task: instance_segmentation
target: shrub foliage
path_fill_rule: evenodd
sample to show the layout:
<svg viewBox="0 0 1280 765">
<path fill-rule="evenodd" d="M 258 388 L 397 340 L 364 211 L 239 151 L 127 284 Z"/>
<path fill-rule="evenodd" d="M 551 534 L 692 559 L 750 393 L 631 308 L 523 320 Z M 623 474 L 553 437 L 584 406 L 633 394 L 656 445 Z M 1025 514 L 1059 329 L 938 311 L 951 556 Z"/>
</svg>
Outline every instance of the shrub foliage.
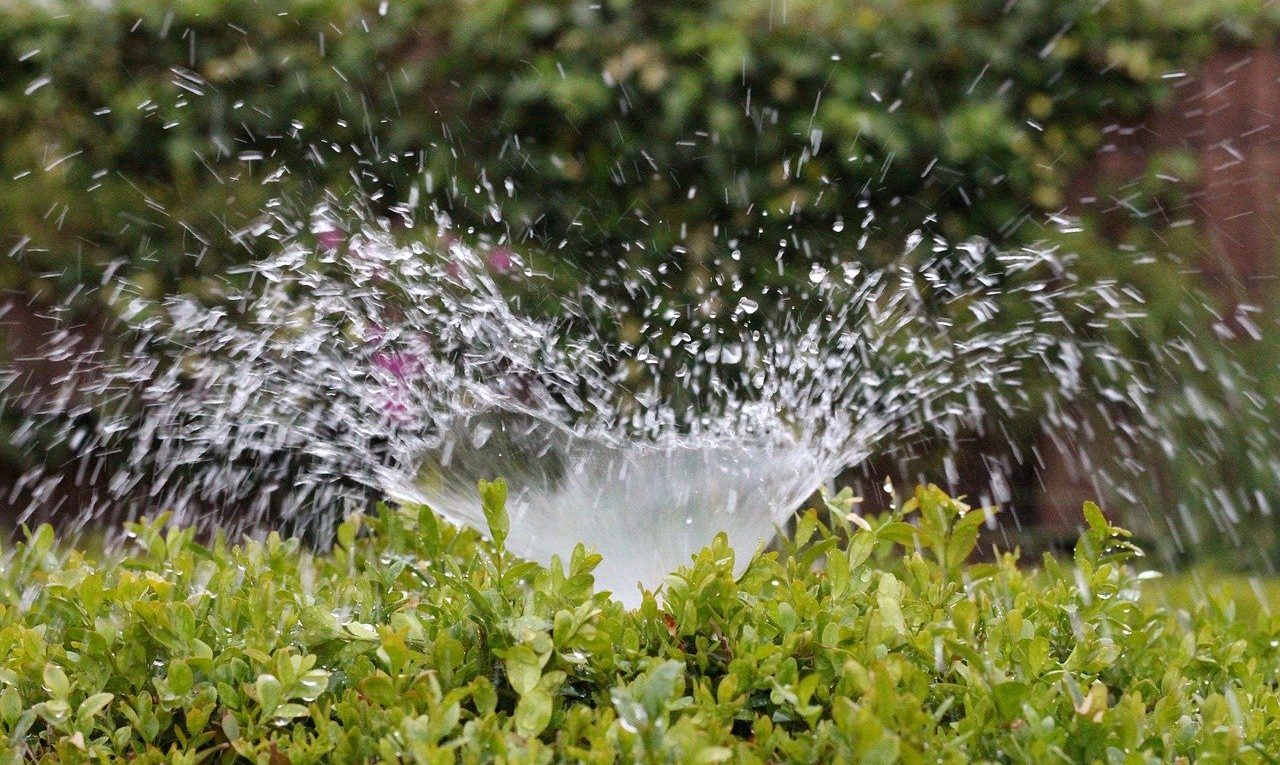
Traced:
<svg viewBox="0 0 1280 765">
<path fill-rule="evenodd" d="M 1008 554 L 991 563 L 967 563 L 986 517 L 932 487 L 920 489 L 889 516 L 859 520 L 847 493 L 804 515 L 784 549 L 757 554 L 736 577 L 733 552 L 718 538 L 630 613 L 591 586 L 596 556 L 582 548 L 544 568 L 505 553 L 504 486 L 481 485 L 492 542 L 442 522 L 428 510 L 391 509 L 345 522 L 330 553 L 310 553 L 293 540 L 198 543 L 192 532 L 155 522 L 132 525 L 128 550 L 101 558 L 60 550 L 47 526 L 5 554 L 0 583 L 0 731 L 8 762 L 130 761 L 303 763 L 324 761 L 511 762 L 1005 762 L 1066 763 L 1271 762 L 1280 745 L 1277 621 L 1238 621 L 1229 606 L 1210 601 L 1192 611 L 1175 611 L 1142 600 L 1131 561 L 1137 550 L 1090 504 L 1074 559 L 1026 571 Z"/>
<path fill-rule="evenodd" d="M 304 211 L 326 193 L 341 197 L 362 183 L 381 212 L 414 200 L 446 210 L 461 227 L 539 246 L 591 273 L 620 256 L 636 264 L 678 263 L 671 289 L 694 289 L 709 277 L 709 261 L 736 248 L 742 257 L 721 262 L 745 280 L 767 280 L 800 249 L 852 255 L 862 221 L 874 221 L 865 260 L 899 249 L 906 234 L 930 220 L 946 235 L 1023 238 L 1024 225 L 1061 208 L 1071 176 L 1106 137 L 1099 131 L 1114 120 L 1137 118 L 1168 94 L 1177 74 L 1221 44 L 1265 38 L 1277 22 L 1276 10 L 1257 0 L 1181 3 L 1164 0 L 1006 0 L 902 2 L 883 0 L 846 6 L 812 0 L 539 2 L 534 0 L 310 0 L 303 2 L 12 2 L 0 9 L 0 170 L 12 181 L 0 194 L 4 248 L 25 252 L 26 260 L 0 267 L 0 284 L 60 292 L 94 284 L 107 261 L 123 257 L 144 290 L 203 292 L 229 264 L 252 256 L 251 233 L 274 196 Z M 1184 164 L 1154 168 L 1165 176 L 1195 171 Z"/>
<path fill-rule="evenodd" d="M 391 3 L 374 0 L 113 0 L 19 0 L 0 9 L 0 253 L 0 290 L 17 289 L 51 301 L 71 296 L 101 316 L 136 315 L 135 295 L 158 299 L 178 291 L 217 301 L 236 266 L 276 244 L 260 235 L 271 216 L 302 220 L 322 200 L 365 205 L 399 223 L 395 210 L 412 207 L 421 222 L 432 206 L 450 217 L 460 235 L 515 249 L 565 284 L 592 279 L 621 302 L 667 296 L 682 313 L 713 282 L 757 288 L 779 280 L 808 278 L 808 261 L 828 258 L 881 266 L 920 228 L 959 241 L 976 234 L 1006 247 L 1057 235 L 1039 224 L 1069 206 L 1072 181 L 1122 121 L 1135 121 L 1163 102 L 1214 48 L 1269 40 L 1280 12 L 1264 0 L 1018 0 L 872 0 L 851 5 L 817 0 L 407 0 Z M 1166 229 L 1141 209 L 1182 212 L 1188 205 L 1175 180 L 1194 181 L 1196 158 L 1173 151 L 1155 158 L 1134 183 L 1096 191 L 1130 206 L 1070 238 L 1082 275 L 1136 284 L 1151 314 L 1134 353 L 1205 324 L 1203 315 L 1187 316 L 1187 269 L 1165 266 L 1167 255 L 1192 259 L 1200 243 L 1192 228 Z M 1205 421 L 1232 423 L 1257 397 L 1199 360 L 1214 350 L 1198 349 L 1184 371 L 1170 372 L 1171 432 L 1184 444 L 1145 504 L 1180 504 L 1179 516 L 1205 519 L 1224 503 L 1220 486 L 1233 486 L 1233 506 L 1278 500 L 1255 432 L 1223 433 L 1225 457 L 1209 471 L 1194 452 Z M 51 447 L 8 407 L 0 415 L 0 473 L 23 474 Z M 1041 411 L 1030 411 L 1009 430 L 1016 452 L 1031 453 Z M 629 272 L 643 268 L 661 283 L 636 291 Z M 1204 380 L 1192 401 L 1176 399 L 1185 377 Z M 619 329 L 633 341 L 654 328 L 625 321 Z M 1003 315 L 1013 322 L 1028 309 L 1009 297 Z M 1274 352 L 1254 366 L 1267 380 Z M 1033 481 L 1014 500 L 1029 508 Z M 1129 250 L 1161 257 L 1155 268 Z M 1265 518 L 1249 530 L 1273 535 Z M 1190 532 L 1191 546 L 1217 543 Z M 933 463 L 902 475 L 939 472 Z"/>
</svg>

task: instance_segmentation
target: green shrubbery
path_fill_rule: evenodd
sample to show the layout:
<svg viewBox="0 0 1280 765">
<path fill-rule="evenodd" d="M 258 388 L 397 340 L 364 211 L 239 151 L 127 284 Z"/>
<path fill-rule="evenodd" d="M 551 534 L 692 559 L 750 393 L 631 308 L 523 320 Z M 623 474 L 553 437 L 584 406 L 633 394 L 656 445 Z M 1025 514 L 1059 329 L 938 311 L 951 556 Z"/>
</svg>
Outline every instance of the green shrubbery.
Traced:
<svg viewBox="0 0 1280 765">
<path fill-rule="evenodd" d="M 0 9 L 0 238 L 0 286 L 97 308 L 121 281 L 99 286 L 108 263 L 123 258 L 129 289 L 151 299 L 181 291 L 217 299 L 231 267 L 273 246 L 254 237 L 265 211 L 301 218 L 326 196 L 342 205 L 369 198 L 378 215 L 415 200 L 420 221 L 431 204 L 448 213 L 464 237 L 504 240 L 569 285 L 615 267 L 665 266 L 654 291 L 674 295 L 678 307 L 714 278 L 751 285 L 806 276 L 807 266 L 779 275 L 779 264 L 828 257 L 882 264 L 920 226 L 957 240 L 977 234 L 1011 245 L 1055 234 L 1041 225 L 1103 139 L 1102 126 L 1139 117 L 1168 97 L 1176 77 L 1218 46 L 1262 40 L 1276 28 L 1277 10 L 1261 0 L 1186 3 L 1167 0 L 877 1 L 848 6 L 817 0 L 603 0 L 409 0 L 310 0 L 302 2 L 22 1 Z M 1116 242 L 1165 258 L 1196 251 L 1192 229 L 1159 230 L 1142 220 L 1108 220 L 1106 238 L 1072 236 L 1081 275 L 1138 284 L 1152 317 L 1132 341 L 1139 354 L 1205 322 L 1185 315 L 1187 276 L 1183 269 L 1143 266 Z M 1233 446 L 1215 473 L 1198 464 L 1152 469 L 1168 477 L 1150 506 L 1184 502 L 1186 517 L 1207 518 L 1221 485 L 1237 486 L 1241 508 L 1266 493 L 1273 468 Z M 1203 400 L 1228 413 L 1252 403 L 1217 367 L 1197 376 L 1226 384 L 1183 407 L 1187 443 L 1204 427 Z M 1141 183 L 1124 191 L 1147 199 L 1171 193 L 1168 177 L 1191 180 L 1197 163 L 1184 156 L 1158 156 Z M 42 459 L 40 450 L 11 447 L 0 437 L 0 468 L 16 476 Z M 1008 436 L 1027 455 L 1039 431 L 1036 411 L 1028 411 Z M 22 412 L 3 412 L 0 435 L 23 431 Z M 640 334 L 639 322 L 621 322 L 622 333 Z"/>
<path fill-rule="evenodd" d="M 250 761 L 277 763 L 389 761 L 779 762 L 1273 762 L 1280 745 L 1278 621 L 1237 621 L 1230 607 L 1211 601 L 1190 611 L 1170 610 L 1141 599 L 1126 536 L 1091 505 L 1074 559 L 1027 572 L 1008 555 L 993 563 L 965 563 L 986 518 L 932 488 L 918 490 L 895 515 L 853 523 L 848 495 L 828 501 L 829 514 L 806 513 L 783 551 L 761 554 L 735 579 L 732 552 L 718 539 L 632 613 L 592 590 L 593 555 L 581 549 L 547 569 L 514 559 L 503 550 L 505 489 L 489 484 L 481 489 L 496 545 L 442 523 L 428 511 L 390 510 L 343 524 L 331 554 L 311 554 L 289 540 L 198 545 L 191 532 L 152 523 L 134 526 L 127 556 L 59 553 L 47 526 L 6 554 L 0 573 L 0 724 L 10 761 L 76 762 L 95 757 L 147 762 Z"/>
<path fill-rule="evenodd" d="M 1042 213 L 1059 209 L 1072 176 L 1099 145 L 1104 124 L 1140 116 L 1169 93 L 1169 72 L 1183 70 L 1222 42 L 1249 41 L 1273 28 L 1277 13 L 1267 3 L 1239 0 L 1200 3 L 1072 0 L 869 2 L 847 7 L 814 0 L 684 1 L 316 0 L 303 3 L 57 0 L 6 4 L 0 11 L 0 173 L 10 181 L 0 193 L 0 229 L 26 260 L 5 266 L 4 284 L 65 293 L 77 284 L 93 284 L 106 261 L 124 256 L 145 290 L 202 292 L 230 264 L 254 253 L 233 235 L 251 229 L 273 196 L 304 212 L 327 192 L 341 199 L 360 182 L 382 211 L 414 199 L 448 210 L 460 227 L 507 238 L 591 273 L 620 257 L 639 265 L 673 260 L 669 289 L 692 290 L 707 279 L 710 262 L 737 248 L 743 257 L 718 263 L 749 280 L 767 279 L 800 248 L 853 257 L 860 222 L 873 211 L 872 239 L 859 257 L 873 262 L 900 248 L 905 234 L 927 222 L 956 239 L 974 234 L 1013 241 L 1040 238 Z M 1195 169 L 1160 158 L 1165 176 Z"/>
</svg>

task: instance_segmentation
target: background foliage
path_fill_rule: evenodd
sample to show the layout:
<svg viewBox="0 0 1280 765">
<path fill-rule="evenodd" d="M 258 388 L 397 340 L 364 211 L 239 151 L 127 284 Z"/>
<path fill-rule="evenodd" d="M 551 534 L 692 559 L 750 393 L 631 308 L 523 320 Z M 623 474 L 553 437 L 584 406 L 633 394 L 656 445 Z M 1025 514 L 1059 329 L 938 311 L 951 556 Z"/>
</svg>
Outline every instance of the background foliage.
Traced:
<svg viewBox="0 0 1280 765">
<path fill-rule="evenodd" d="M 1222 41 L 1246 39 L 1274 21 L 1262 3 L 1072 2 L 871 2 L 852 7 L 819 2 L 568 2 L 425 0 L 390 4 L 329 0 L 299 3 L 126 1 L 115 3 L 12 3 L 0 11 L 0 129 L 4 133 L 0 214 L 8 244 L 29 257 L 6 267 L 5 284 L 30 287 L 85 282 L 110 258 L 125 256 L 155 290 L 200 290 L 200 279 L 250 255 L 236 240 L 277 196 L 304 211 L 325 192 L 341 197 L 360 183 L 383 205 L 436 203 L 462 228 L 536 246 L 587 270 L 599 260 L 673 261 L 682 267 L 673 289 L 706 278 L 705 266 L 730 267 L 718 253 L 736 240 L 746 278 L 763 279 L 798 247 L 852 257 L 865 215 L 876 216 L 866 256 L 899 251 L 906 233 L 928 224 L 951 237 L 1040 238 L 1043 214 L 1063 207 L 1065 185 L 1099 143 L 1101 126 L 1143 114 L 1168 94 L 1168 78 Z"/>
</svg>

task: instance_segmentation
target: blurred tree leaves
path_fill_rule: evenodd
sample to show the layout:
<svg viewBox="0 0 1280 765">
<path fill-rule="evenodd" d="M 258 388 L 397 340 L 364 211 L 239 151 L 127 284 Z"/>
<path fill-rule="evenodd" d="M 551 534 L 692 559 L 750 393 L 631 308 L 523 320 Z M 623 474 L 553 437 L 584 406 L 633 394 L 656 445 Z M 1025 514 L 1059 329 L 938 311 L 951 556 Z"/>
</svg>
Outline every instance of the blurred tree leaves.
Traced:
<svg viewBox="0 0 1280 765">
<path fill-rule="evenodd" d="M 669 262 L 671 290 L 697 289 L 709 264 L 754 280 L 773 280 L 778 260 L 827 253 L 875 262 L 900 249 L 904 235 L 926 223 L 953 239 L 976 234 L 1014 240 L 1041 234 L 1023 222 L 1062 205 L 1064 185 L 1097 143 L 1096 123 L 1140 115 L 1166 94 L 1165 74 L 1207 53 L 1216 39 L 1261 34 L 1275 14 L 1255 3 L 1085 2 L 869 2 L 855 7 L 819 2 L 500 2 L 496 0 L 420 0 L 391 4 L 337 0 L 303 2 L 15 3 L 0 10 L 0 128 L 4 246 L 22 258 L 4 263 L 0 283 L 61 294 L 88 283 L 110 259 L 125 258 L 154 293 L 202 290 L 202 280 L 255 253 L 252 229 L 273 198 L 301 217 L 327 193 L 343 199 L 361 184 L 382 209 L 411 200 L 440 205 L 460 227 L 554 253 L 555 263 L 595 274 L 621 257 L 635 266 Z M 868 244 L 857 254 L 863 201 L 876 214 Z"/>
</svg>

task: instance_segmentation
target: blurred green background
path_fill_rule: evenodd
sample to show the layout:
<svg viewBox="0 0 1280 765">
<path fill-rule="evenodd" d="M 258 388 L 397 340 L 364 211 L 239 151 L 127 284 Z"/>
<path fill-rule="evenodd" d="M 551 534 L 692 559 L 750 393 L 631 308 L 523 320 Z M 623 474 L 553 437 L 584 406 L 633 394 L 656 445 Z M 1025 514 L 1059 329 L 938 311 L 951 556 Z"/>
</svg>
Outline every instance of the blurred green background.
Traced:
<svg viewBox="0 0 1280 765">
<path fill-rule="evenodd" d="M 440 210 L 465 235 L 493 247 L 508 247 L 569 282 L 666 263 L 666 292 L 690 297 L 718 273 L 756 284 L 794 277 L 781 265 L 829 257 L 881 265 L 899 254 L 912 231 L 934 233 L 957 242 L 976 235 L 1005 248 L 1035 242 L 1078 252 L 1080 273 L 1132 285 L 1148 305 L 1135 355 L 1166 338 L 1193 337 L 1202 364 L 1167 370 L 1166 421 L 1176 448 L 1150 457 L 1150 496 L 1113 498 L 1166 511 L 1136 524 L 1174 556 L 1214 554 L 1249 567 L 1266 566 L 1279 537 L 1267 509 L 1277 497 L 1273 443 L 1237 423 L 1273 410 L 1276 331 L 1241 352 L 1212 331 L 1215 315 L 1187 296 L 1203 286 L 1217 311 L 1228 313 L 1242 300 L 1269 303 L 1267 290 L 1204 262 L 1235 257 L 1207 235 L 1205 210 L 1194 203 L 1209 149 L 1183 134 L 1146 139 L 1154 114 L 1176 110 L 1220 51 L 1268 50 L 1280 16 L 1268 3 L 1062 0 L 680 0 L 565 2 L 462 0 L 252 2 L 248 0 L 121 0 L 114 2 L 10 2 L 0 6 L 0 244 L 0 288 L 38 306 L 70 301 L 90 321 L 119 309 L 104 298 L 103 279 L 130 278 L 147 298 L 182 292 L 216 298 L 228 268 L 263 254 L 264 241 L 252 235 L 275 204 L 303 214 L 319 203 L 368 203 L 394 219 L 397 206 Z M 1009 499 L 1029 525 L 1067 523 L 1056 514 L 1090 484 L 1040 465 L 1015 470 Z M 1022 429 L 980 449 L 1022 461 L 1043 438 L 1032 411 Z M 11 446 L 3 475 L 17 476 L 39 456 Z M 938 456 L 924 450 L 905 476 L 940 474 Z M 23 353 L 13 329 L 7 352 Z M 10 415 L 4 434 L 23 426 Z"/>
</svg>

